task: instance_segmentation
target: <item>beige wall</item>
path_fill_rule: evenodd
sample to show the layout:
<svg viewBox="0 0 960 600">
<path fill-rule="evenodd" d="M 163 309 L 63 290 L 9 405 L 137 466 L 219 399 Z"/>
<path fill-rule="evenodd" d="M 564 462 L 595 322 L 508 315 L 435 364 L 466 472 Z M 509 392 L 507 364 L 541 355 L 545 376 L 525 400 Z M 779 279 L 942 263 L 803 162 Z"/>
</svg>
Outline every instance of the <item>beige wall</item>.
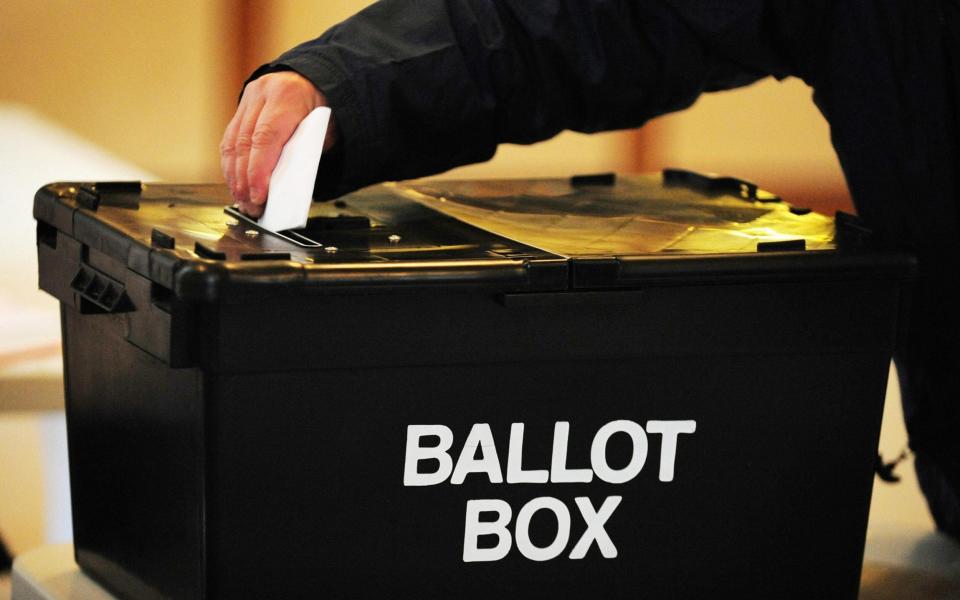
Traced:
<svg viewBox="0 0 960 600">
<path fill-rule="evenodd" d="M 0 102 L 23 102 L 121 157 L 169 179 L 208 179 L 217 173 L 216 145 L 237 91 L 228 84 L 229 38 L 223 0 L 167 0 L 161 3 L 142 0 L 2 0 L 0 8 Z"/>
<path fill-rule="evenodd" d="M 268 2 L 260 0 L 254 3 L 267 24 L 263 29 L 263 38 L 258 45 L 258 49 L 262 54 L 262 63 L 274 58 L 287 49 L 301 42 L 317 37 L 328 28 L 373 3 L 368 0 L 324 0 L 317 2 L 305 2 L 301 0 L 280 0 Z"/>
<path fill-rule="evenodd" d="M 826 210 L 849 202 L 843 176 L 831 145 L 828 125 L 811 100 L 812 90 L 798 79 L 788 79 L 782 82 L 767 79 L 747 88 L 705 95 L 689 110 L 662 118 L 654 125 L 657 129 L 656 161 L 662 164 L 721 173 L 751 180 L 795 204 Z"/>
</svg>

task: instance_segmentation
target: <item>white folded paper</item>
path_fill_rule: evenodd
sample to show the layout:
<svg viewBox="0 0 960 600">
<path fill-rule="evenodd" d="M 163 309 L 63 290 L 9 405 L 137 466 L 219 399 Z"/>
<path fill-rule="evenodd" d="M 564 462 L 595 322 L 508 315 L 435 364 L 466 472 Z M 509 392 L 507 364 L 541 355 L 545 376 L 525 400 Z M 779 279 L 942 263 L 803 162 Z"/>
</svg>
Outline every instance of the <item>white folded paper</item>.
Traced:
<svg viewBox="0 0 960 600">
<path fill-rule="evenodd" d="M 271 231 L 278 231 L 305 227 L 312 199 L 312 194 L 329 122 L 331 111 L 328 107 L 320 107 L 315 109 L 303 119 L 282 150 L 277 164 L 270 179 L 266 207 L 258 223 L 262 227 Z"/>
</svg>

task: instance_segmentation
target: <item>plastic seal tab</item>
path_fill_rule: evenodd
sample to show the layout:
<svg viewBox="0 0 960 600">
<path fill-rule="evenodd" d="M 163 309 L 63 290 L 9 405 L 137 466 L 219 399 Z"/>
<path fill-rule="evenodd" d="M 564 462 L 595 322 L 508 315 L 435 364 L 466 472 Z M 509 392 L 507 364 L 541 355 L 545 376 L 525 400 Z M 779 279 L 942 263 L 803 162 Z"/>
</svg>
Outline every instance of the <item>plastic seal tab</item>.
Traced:
<svg viewBox="0 0 960 600">
<path fill-rule="evenodd" d="M 158 248 L 171 249 L 175 248 L 175 238 L 155 228 L 151 232 L 151 245 Z"/>
<path fill-rule="evenodd" d="M 802 238 L 798 239 L 778 241 L 758 242 L 757 245 L 757 252 L 779 252 L 802 251 L 806 251 L 806 240 Z"/>
<path fill-rule="evenodd" d="M 730 194 L 746 200 L 764 202 L 781 202 L 781 197 L 761 189 L 754 183 L 733 177 L 701 173 L 684 169 L 666 168 L 662 173 L 664 183 L 670 185 L 681 185 L 709 193 Z"/>
<path fill-rule="evenodd" d="M 571 186 L 575 187 L 590 186 L 612 186 L 616 184 L 616 174 L 612 172 L 607 173 L 593 174 L 575 175 L 571 177 L 570 182 Z"/>
<path fill-rule="evenodd" d="M 84 208 L 94 211 L 98 209 L 100 202 L 100 195 L 96 189 L 92 186 L 81 185 L 78 189 L 76 195 L 77 202 Z"/>
</svg>

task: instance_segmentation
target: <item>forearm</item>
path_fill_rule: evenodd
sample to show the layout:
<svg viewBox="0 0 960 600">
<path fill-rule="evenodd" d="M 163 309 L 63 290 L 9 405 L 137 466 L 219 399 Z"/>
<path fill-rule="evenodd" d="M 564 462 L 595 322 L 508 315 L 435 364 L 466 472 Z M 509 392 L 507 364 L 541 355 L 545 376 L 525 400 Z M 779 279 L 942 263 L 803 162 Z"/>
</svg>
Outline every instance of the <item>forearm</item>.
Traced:
<svg viewBox="0 0 960 600">
<path fill-rule="evenodd" d="M 377 181 L 417 177 L 489 158 L 501 142 L 529 143 L 546 139 L 565 129 L 589 132 L 638 126 L 651 117 L 688 106 L 705 88 L 725 86 L 718 79 L 736 77 L 739 84 L 761 77 L 763 72 L 744 74 L 744 68 L 712 50 L 668 2 L 480 0 L 383 0 L 319 37 L 282 55 L 270 66 L 285 65 L 308 77 L 329 99 L 339 126 L 342 170 L 322 165 L 319 193 L 335 195 Z"/>
</svg>

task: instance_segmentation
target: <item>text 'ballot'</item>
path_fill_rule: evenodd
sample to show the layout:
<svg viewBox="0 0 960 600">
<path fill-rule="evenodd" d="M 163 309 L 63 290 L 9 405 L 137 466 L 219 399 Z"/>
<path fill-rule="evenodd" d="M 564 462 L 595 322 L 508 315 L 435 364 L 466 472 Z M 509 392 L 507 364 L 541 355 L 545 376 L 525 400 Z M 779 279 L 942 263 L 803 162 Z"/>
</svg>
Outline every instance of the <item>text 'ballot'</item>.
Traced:
<svg viewBox="0 0 960 600">
<path fill-rule="evenodd" d="M 594 435 L 589 453 L 589 467 L 571 468 L 568 463 L 569 422 L 555 422 L 549 468 L 529 469 L 523 467 L 524 423 L 511 424 L 504 472 L 490 424 L 478 423 L 473 425 L 455 460 L 451 452 L 454 442 L 453 430 L 444 425 L 408 425 L 403 478 L 404 486 L 415 487 L 463 483 L 468 475 L 484 477 L 492 484 L 539 484 L 590 483 L 596 479 L 609 484 L 623 484 L 632 480 L 640 473 L 647 461 L 650 434 L 660 435 L 659 482 L 671 482 L 675 476 L 678 441 L 681 434 L 693 434 L 696 430 L 696 420 L 649 420 L 644 427 L 632 420 L 614 420 L 600 427 Z M 492 498 L 467 500 L 465 513 L 463 562 L 484 562 L 501 560 L 508 555 L 514 545 L 524 558 L 536 561 L 551 560 L 564 554 L 570 540 L 572 514 L 578 514 L 587 528 L 566 556 L 574 560 L 584 558 L 591 546 L 596 545 L 603 558 L 611 559 L 617 557 L 617 548 L 604 527 L 623 500 L 623 496 L 609 496 L 597 507 L 585 496 L 574 497 L 571 509 L 567 503 L 553 496 L 542 496 L 531 499 L 516 511 L 504 500 Z M 545 545 L 536 545 L 530 535 L 530 523 L 535 514 L 542 511 L 551 513 L 558 524 L 553 541 Z M 627 436 L 631 449 L 626 464 L 613 466 L 608 462 L 607 447 L 613 436 Z M 481 537 L 496 539 L 495 545 L 480 544 Z"/>
</svg>

